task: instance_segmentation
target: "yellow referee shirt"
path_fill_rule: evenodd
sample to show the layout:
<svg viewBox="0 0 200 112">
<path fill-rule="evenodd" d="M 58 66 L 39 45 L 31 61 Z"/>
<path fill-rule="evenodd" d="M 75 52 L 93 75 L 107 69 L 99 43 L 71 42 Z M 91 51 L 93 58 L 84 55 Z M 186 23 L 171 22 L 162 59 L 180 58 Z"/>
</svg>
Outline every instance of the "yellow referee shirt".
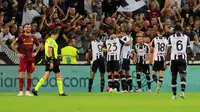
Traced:
<svg viewBox="0 0 200 112">
<path fill-rule="evenodd" d="M 78 51 L 75 47 L 71 46 L 67 46 L 61 49 L 62 61 L 63 64 L 77 64 L 77 55 Z"/>
</svg>

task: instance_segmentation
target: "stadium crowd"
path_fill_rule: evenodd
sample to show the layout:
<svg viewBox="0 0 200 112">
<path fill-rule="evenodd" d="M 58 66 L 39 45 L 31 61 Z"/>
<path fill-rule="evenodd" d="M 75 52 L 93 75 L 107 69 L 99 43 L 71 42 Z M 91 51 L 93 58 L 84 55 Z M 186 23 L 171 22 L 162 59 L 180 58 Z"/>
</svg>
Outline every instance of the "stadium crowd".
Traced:
<svg viewBox="0 0 200 112">
<path fill-rule="evenodd" d="M 109 30 L 111 27 L 115 29 L 115 33 L 117 34 L 121 31 L 124 31 L 133 38 L 134 44 L 136 40 L 136 35 L 139 31 L 145 34 L 144 41 L 150 45 L 151 45 L 151 41 L 156 35 L 158 28 L 163 28 L 166 37 L 173 33 L 173 28 L 176 22 L 181 23 L 184 28 L 184 33 L 189 36 L 192 43 L 198 45 L 199 41 L 200 33 L 200 0 L 143 0 L 147 4 L 139 9 L 133 12 L 118 12 L 117 10 L 120 5 L 122 5 L 121 0 L 0 0 L 0 30 L 1 28 L 0 38 L 1 42 L 10 48 L 10 45 L 15 38 L 17 38 L 20 33 L 23 33 L 23 25 L 26 23 L 31 23 L 32 27 L 32 32 L 38 39 L 42 43 L 44 43 L 48 36 L 50 29 L 56 28 L 60 30 L 59 38 L 55 41 L 59 44 L 59 54 L 61 54 L 61 49 L 69 45 L 74 47 L 79 50 L 79 54 L 84 54 L 88 48 L 88 44 L 92 41 L 94 37 L 98 37 L 104 41 L 109 35 Z M 42 48 L 34 60 L 37 64 L 44 56 L 44 47 L 42 44 Z"/>
</svg>

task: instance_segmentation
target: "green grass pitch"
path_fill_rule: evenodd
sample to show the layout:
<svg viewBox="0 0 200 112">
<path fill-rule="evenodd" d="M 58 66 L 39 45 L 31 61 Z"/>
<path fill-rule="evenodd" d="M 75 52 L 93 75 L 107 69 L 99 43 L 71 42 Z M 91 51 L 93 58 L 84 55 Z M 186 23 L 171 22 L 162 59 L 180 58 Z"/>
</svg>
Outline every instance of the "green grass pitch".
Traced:
<svg viewBox="0 0 200 112">
<path fill-rule="evenodd" d="M 200 93 L 186 93 L 186 100 L 181 100 L 179 96 L 177 100 L 171 100 L 172 93 L 158 93 L 160 94 L 152 93 L 67 93 L 70 95 L 67 97 L 60 97 L 55 93 L 39 93 L 40 96 L 34 97 L 29 97 L 25 96 L 21 97 L 16 97 L 17 93 L 0 93 L 0 112 L 200 112 Z"/>
</svg>

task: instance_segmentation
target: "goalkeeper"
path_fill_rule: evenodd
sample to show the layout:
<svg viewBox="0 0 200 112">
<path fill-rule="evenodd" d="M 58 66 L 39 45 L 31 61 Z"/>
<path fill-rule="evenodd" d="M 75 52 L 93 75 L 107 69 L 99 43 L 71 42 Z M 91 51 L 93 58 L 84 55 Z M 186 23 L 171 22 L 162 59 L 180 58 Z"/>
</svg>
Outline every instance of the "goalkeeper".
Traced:
<svg viewBox="0 0 200 112">
<path fill-rule="evenodd" d="M 55 40 L 58 38 L 59 34 L 59 30 L 55 29 L 53 29 L 50 34 L 52 35 L 46 40 L 45 45 L 45 65 L 46 63 L 45 73 L 44 75 L 40 80 L 32 91 L 32 94 L 33 92 L 34 96 L 38 96 L 38 90 L 42 85 L 47 80 L 50 75 L 50 74 L 52 70 L 55 74 L 57 79 L 57 83 L 59 92 L 59 96 L 67 96 L 63 91 L 62 76 L 60 72 L 59 65 L 60 64 L 58 58 L 58 45 Z"/>
</svg>

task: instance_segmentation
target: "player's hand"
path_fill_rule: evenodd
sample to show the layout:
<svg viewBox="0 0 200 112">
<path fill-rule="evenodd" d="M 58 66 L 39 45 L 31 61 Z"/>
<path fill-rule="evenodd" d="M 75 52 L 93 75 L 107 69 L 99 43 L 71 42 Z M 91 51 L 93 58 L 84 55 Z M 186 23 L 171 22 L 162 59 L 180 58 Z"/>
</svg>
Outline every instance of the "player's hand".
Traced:
<svg viewBox="0 0 200 112">
<path fill-rule="evenodd" d="M 38 54 L 34 52 L 33 54 L 32 52 L 32 57 L 34 57 Z"/>
<path fill-rule="evenodd" d="M 136 64 L 136 60 L 133 60 L 132 63 L 135 64 Z"/>
<path fill-rule="evenodd" d="M 52 70 L 54 67 L 53 63 L 50 63 L 50 67 L 48 67 Z"/>
<path fill-rule="evenodd" d="M 191 58 L 192 64 L 194 64 L 194 58 Z"/>
<path fill-rule="evenodd" d="M 20 53 L 17 53 L 18 57 L 23 58 L 24 58 L 25 55 Z"/>
<path fill-rule="evenodd" d="M 144 62 L 148 61 L 148 59 L 144 59 Z"/>
<path fill-rule="evenodd" d="M 164 68 L 167 69 L 167 66 L 165 61 L 164 64 Z"/>
</svg>

